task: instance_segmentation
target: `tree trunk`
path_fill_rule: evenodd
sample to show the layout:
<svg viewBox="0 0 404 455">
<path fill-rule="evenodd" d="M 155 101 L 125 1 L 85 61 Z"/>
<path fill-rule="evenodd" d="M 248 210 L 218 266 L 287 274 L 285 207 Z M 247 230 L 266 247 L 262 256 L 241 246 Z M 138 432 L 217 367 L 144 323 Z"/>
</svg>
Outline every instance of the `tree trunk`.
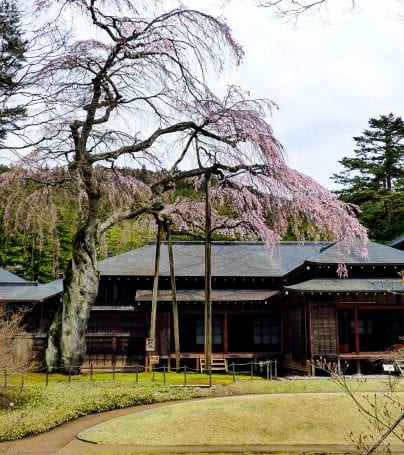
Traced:
<svg viewBox="0 0 404 455">
<path fill-rule="evenodd" d="M 52 330 L 49 337 L 46 358 L 50 370 L 60 367 L 62 372 L 77 374 L 84 360 L 86 349 L 85 336 L 92 305 L 97 297 L 99 282 L 98 259 L 98 252 L 100 232 L 100 194 L 91 167 L 83 166 L 80 171 L 74 174 L 77 184 L 78 198 L 80 202 L 80 216 L 77 229 L 72 244 L 72 258 L 67 269 L 63 283 L 62 312 L 57 314 L 52 325 Z"/>
<path fill-rule="evenodd" d="M 59 366 L 60 350 L 61 322 L 62 320 L 62 305 L 57 311 L 51 324 L 48 336 L 48 342 L 45 357 L 46 364 L 50 372 L 56 371 L 54 370 Z"/>
<path fill-rule="evenodd" d="M 205 367 L 206 371 L 211 372 L 212 341 L 212 312 L 211 289 L 211 278 L 212 274 L 211 265 L 211 198 L 210 194 L 211 186 L 211 175 L 207 173 L 206 178 L 205 223 L 205 314 L 204 327 L 205 331 L 204 336 L 204 345 Z"/>
<path fill-rule="evenodd" d="M 73 256 L 64 279 L 62 300 L 63 304 L 62 315 L 58 314 L 53 321 L 49 337 L 46 355 L 47 366 L 51 370 L 60 367 L 64 373 L 79 373 L 86 351 L 85 336 L 92 305 L 97 297 L 99 281 L 99 275 L 97 263 L 98 245 L 99 236 L 95 221 L 91 220 L 86 226 L 82 226 L 77 233 L 73 245 Z"/>
</svg>

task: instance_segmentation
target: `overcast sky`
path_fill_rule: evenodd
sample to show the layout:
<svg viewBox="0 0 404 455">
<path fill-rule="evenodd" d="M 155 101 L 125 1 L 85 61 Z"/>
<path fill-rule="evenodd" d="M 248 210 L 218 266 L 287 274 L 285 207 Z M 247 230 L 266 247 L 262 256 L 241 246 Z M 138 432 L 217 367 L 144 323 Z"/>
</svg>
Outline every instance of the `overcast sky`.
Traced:
<svg viewBox="0 0 404 455">
<path fill-rule="evenodd" d="M 313 177 L 328 188 L 335 188 L 335 184 L 328 177 L 341 170 L 338 160 L 353 153 L 354 143 L 352 136 L 359 135 L 367 126 L 369 118 L 392 112 L 396 115 L 404 116 L 403 90 L 404 72 L 404 0 L 356 0 L 356 8 L 352 11 L 348 0 L 329 0 L 329 10 L 320 16 L 314 13 L 301 16 L 298 23 L 274 18 L 267 9 L 258 8 L 252 0 L 233 0 L 224 4 L 219 0 L 184 0 L 186 6 L 194 6 L 225 15 L 236 37 L 243 45 L 246 53 L 243 65 L 236 70 L 224 74 L 218 83 L 218 88 L 234 82 L 250 90 L 253 97 L 267 97 L 276 102 L 280 110 L 274 112 L 271 121 L 276 135 L 285 147 L 285 155 L 290 166 Z"/>
</svg>

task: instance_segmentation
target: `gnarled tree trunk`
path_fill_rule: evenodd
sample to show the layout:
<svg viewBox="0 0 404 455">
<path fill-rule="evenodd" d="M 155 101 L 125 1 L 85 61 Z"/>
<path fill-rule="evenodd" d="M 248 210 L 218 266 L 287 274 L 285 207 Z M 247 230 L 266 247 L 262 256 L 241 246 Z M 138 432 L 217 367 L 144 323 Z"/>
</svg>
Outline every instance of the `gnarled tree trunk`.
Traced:
<svg viewBox="0 0 404 455">
<path fill-rule="evenodd" d="M 48 368 L 53 371 L 56 367 L 61 367 L 64 373 L 78 373 L 83 362 L 86 350 L 85 335 L 92 305 L 98 295 L 99 275 L 97 266 L 98 234 L 95 226 L 88 225 L 78 230 L 74 243 L 73 256 L 64 280 L 64 288 L 62 300 L 63 304 L 62 311 L 57 314 L 52 324 L 48 342 L 46 357 Z"/>
<path fill-rule="evenodd" d="M 52 371 L 59 367 L 65 373 L 78 374 L 84 359 L 86 349 L 85 336 L 92 305 L 97 297 L 99 284 L 98 257 L 98 252 L 100 232 L 100 196 L 91 167 L 83 165 L 80 171 L 75 173 L 81 209 L 79 222 L 72 246 L 72 258 L 67 269 L 63 284 L 62 309 L 56 314 L 50 330 L 46 355 L 47 367 Z"/>
</svg>

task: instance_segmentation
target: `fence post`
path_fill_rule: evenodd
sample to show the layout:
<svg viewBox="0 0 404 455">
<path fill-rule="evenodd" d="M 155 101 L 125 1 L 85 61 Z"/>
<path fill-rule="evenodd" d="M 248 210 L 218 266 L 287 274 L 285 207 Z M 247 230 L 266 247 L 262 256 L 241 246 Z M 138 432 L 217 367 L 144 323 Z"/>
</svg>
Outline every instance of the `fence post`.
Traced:
<svg viewBox="0 0 404 455">
<path fill-rule="evenodd" d="M 269 361 L 267 358 L 266 363 L 266 379 L 269 380 Z"/>
<path fill-rule="evenodd" d="M 113 362 L 112 365 L 112 376 L 114 382 L 115 380 L 115 362 Z"/>
<path fill-rule="evenodd" d="M 235 365 L 233 360 L 232 365 L 232 369 L 233 381 L 234 383 L 236 379 L 235 378 Z"/>
<path fill-rule="evenodd" d="M 49 380 L 49 369 L 47 365 L 46 370 L 46 386 L 48 386 Z"/>
<path fill-rule="evenodd" d="M 153 363 L 151 364 L 152 372 L 152 382 L 155 382 L 155 364 Z"/>
<path fill-rule="evenodd" d="M 209 387 L 212 387 L 212 371 L 210 368 L 209 373 Z"/>
<path fill-rule="evenodd" d="M 93 364 L 94 363 L 90 362 L 90 380 L 93 381 Z"/>
<path fill-rule="evenodd" d="M 269 361 L 270 365 L 270 380 L 274 379 L 273 378 L 273 361 L 271 360 Z"/>
<path fill-rule="evenodd" d="M 135 376 L 136 380 L 135 378 L 136 383 L 138 383 L 138 375 L 139 371 L 138 370 L 139 368 L 138 363 L 136 363 L 135 368 Z"/>
<path fill-rule="evenodd" d="M 186 365 L 184 365 L 184 384 L 186 387 L 187 383 L 187 376 Z"/>
<path fill-rule="evenodd" d="M 275 379 L 279 378 L 278 377 L 278 373 L 277 364 L 278 362 L 276 358 L 274 362 L 276 363 L 274 364 L 275 370 Z"/>
<path fill-rule="evenodd" d="M 253 369 L 254 363 L 255 362 L 251 361 L 250 374 L 250 378 L 252 381 L 253 377 Z"/>
<path fill-rule="evenodd" d="M 163 369 L 163 382 L 165 386 L 166 383 L 166 367 L 164 364 Z"/>
</svg>

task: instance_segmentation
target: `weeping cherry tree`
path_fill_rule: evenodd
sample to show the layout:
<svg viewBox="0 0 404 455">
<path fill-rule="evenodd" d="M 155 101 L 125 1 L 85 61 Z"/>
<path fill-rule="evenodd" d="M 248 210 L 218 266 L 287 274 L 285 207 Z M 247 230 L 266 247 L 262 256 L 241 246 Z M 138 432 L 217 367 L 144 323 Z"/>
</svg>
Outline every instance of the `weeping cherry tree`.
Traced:
<svg viewBox="0 0 404 455">
<path fill-rule="evenodd" d="M 206 83 L 207 74 L 219 73 L 225 64 L 240 63 L 243 53 L 225 22 L 207 14 L 180 6 L 168 11 L 155 1 L 95 0 L 36 0 L 37 9 L 48 17 L 55 16 L 51 29 L 64 38 L 62 47 L 40 59 L 32 60 L 27 54 L 27 85 L 23 96 L 30 99 L 30 121 L 18 131 L 19 140 L 7 147 L 20 157 L 10 171 L 0 175 L 0 187 L 5 188 L 11 183 L 33 181 L 40 186 L 22 201 L 11 195 L 6 210 L 10 224 L 12 218 L 27 229 L 56 214 L 52 209 L 51 192 L 60 187 L 76 205 L 77 211 L 71 261 L 64 277 L 63 305 L 52 325 L 47 347 L 47 362 L 50 369 L 60 366 L 66 371 L 78 372 L 85 355 L 85 334 L 90 311 L 97 294 L 99 279 L 97 262 L 100 237 L 107 229 L 120 221 L 163 212 L 176 219 L 179 227 L 194 225 L 203 212 L 201 204 L 184 201 L 170 201 L 166 196 L 180 180 L 191 179 L 197 181 L 204 175 L 213 175 L 212 199 L 231 208 L 230 216 L 213 213 L 222 224 L 222 230 L 236 229 L 242 236 L 260 238 L 270 244 L 277 243 L 290 225 L 297 232 L 303 220 L 317 227 L 316 233 L 342 242 L 348 250 L 359 239 L 363 251 L 366 239 L 366 232 L 356 221 L 353 208 L 339 201 L 311 179 L 289 168 L 284 161 L 281 148 L 266 120 L 273 103 L 263 100 L 250 100 L 246 92 L 236 87 L 230 87 L 223 100 L 214 95 Z M 135 166 L 144 165 L 169 168 L 166 174 L 158 183 L 148 186 L 116 171 L 116 164 Z M 62 22 L 76 17 L 68 34 L 61 33 Z"/>
</svg>

